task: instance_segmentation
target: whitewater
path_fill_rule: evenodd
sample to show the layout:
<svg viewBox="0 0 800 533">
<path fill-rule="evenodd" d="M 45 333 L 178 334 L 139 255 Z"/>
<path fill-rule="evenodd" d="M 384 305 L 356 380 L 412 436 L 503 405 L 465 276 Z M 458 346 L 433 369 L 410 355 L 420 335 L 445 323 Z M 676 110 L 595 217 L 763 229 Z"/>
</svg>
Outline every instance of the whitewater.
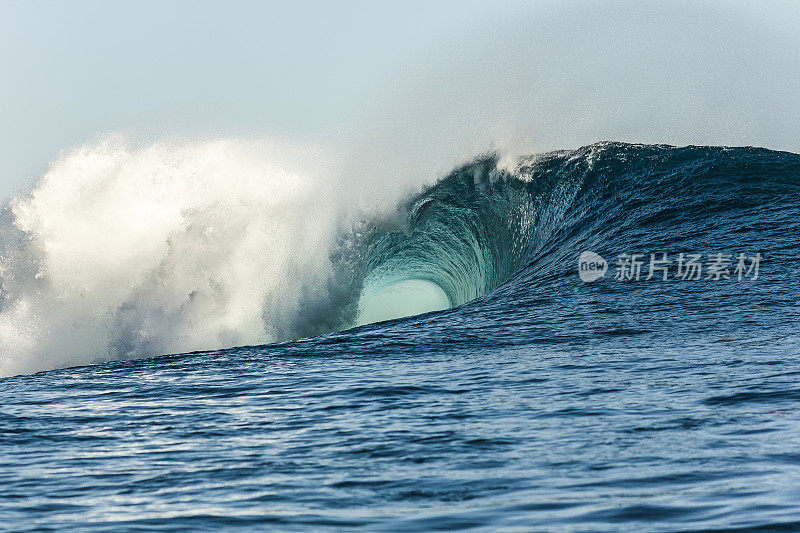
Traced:
<svg viewBox="0 0 800 533">
<path fill-rule="evenodd" d="M 311 148 L 300 150 L 265 142 L 229 140 L 174 144 L 166 143 L 135 147 L 118 135 L 69 151 L 56 161 L 33 190 L 15 199 L 3 209 L 2 292 L 0 347 L 3 374 L 111 359 L 278 341 L 319 331 L 313 307 L 324 313 L 324 300 L 334 298 L 326 286 L 332 271 L 329 253 L 348 209 L 345 197 L 323 178 L 325 155 Z"/>
</svg>

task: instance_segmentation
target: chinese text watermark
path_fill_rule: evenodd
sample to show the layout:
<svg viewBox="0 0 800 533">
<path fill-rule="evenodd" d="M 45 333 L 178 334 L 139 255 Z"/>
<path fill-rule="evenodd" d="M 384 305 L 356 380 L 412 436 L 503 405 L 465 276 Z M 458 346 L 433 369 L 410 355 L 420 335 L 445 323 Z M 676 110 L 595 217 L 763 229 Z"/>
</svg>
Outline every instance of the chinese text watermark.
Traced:
<svg viewBox="0 0 800 533">
<path fill-rule="evenodd" d="M 706 280 L 715 281 L 732 279 L 739 281 L 746 279 L 753 281 L 758 280 L 760 263 L 763 257 L 760 253 L 749 255 L 743 253 L 735 254 L 717 252 L 708 254 L 692 253 L 682 253 L 670 255 L 666 253 L 632 254 L 625 253 L 615 256 L 614 279 L 623 281 L 658 280 Z M 609 269 L 609 264 L 603 257 L 593 251 L 583 251 L 578 258 L 578 275 L 583 282 L 591 282 L 604 277 Z"/>
</svg>

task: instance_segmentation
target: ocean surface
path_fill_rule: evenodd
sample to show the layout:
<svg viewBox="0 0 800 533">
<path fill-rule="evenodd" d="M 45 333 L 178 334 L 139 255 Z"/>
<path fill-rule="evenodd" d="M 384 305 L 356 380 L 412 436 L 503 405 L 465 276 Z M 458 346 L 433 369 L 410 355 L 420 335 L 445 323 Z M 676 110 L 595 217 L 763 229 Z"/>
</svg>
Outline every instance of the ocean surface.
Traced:
<svg viewBox="0 0 800 533">
<path fill-rule="evenodd" d="M 0 378 L 0 529 L 14 531 L 382 530 L 387 531 L 799 531 L 800 520 L 800 155 L 757 148 L 675 147 L 604 143 L 525 158 L 509 169 L 492 156 L 477 159 L 402 204 L 397 221 L 365 222 L 337 241 L 323 306 L 299 297 L 293 329 L 271 344 L 146 358 L 115 357 L 90 364 Z M 16 302 L 7 268 L 2 275 L 5 309 Z M 136 338 L 128 334 L 119 353 L 130 355 Z"/>
</svg>

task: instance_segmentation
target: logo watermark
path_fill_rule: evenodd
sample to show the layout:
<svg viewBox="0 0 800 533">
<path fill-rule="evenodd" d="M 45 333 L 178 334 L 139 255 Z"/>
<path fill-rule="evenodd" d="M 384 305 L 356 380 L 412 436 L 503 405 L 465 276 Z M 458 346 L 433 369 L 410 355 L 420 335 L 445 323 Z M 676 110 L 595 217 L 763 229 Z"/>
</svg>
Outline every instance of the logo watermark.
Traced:
<svg viewBox="0 0 800 533">
<path fill-rule="evenodd" d="M 753 281 L 758 280 L 760 263 L 763 257 L 759 252 L 754 255 L 722 253 L 718 252 L 709 254 L 693 253 L 682 253 L 671 256 L 665 253 L 637 254 L 621 254 L 616 256 L 615 261 L 614 279 L 622 281 L 659 280 L 703 280 L 716 281 L 733 279 L 739 281 L 746 279 Z M 609 269 L 608 262 L 600 255 L 592 251 L 583 251 L 578 258 L 578 275 L 583 282 L 592 282 L 604 277 Z"/>
<path fill-rule="evenodd" d="M 591 282 L 604 277 L 608 269 L 608 263 L 603 257 L 596 253 L 591 251 L 585 251 L 580 254 L 578 261 L 578 272 L 581 280 L 585 282 Z"/>
</svg>

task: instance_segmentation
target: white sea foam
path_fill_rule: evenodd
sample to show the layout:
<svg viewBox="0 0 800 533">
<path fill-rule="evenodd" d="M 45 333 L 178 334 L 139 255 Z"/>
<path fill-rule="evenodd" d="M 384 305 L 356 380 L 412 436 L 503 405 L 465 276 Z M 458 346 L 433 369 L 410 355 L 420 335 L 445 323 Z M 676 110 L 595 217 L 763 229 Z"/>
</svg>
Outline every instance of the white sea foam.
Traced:
<svg viewBox="0 0 800 533">
<path fill-rule="evenodd" d="M 330 177 L 331 162 L 322 151 L 263 142 L 235 140 L 154 144 L 137 148 L 121 137 L 111 137 L 64 153 L 30 192 L 15 198 L 5 212 L 2 263 L 2 301 L 0 309 L 0 376 L 115 358 L 126 358 L 283 340 L 303 333 L 308 312 L 302 303 L 324 299 L 331 267 L 328 253 L 350 204 Z"/>
</svg>

